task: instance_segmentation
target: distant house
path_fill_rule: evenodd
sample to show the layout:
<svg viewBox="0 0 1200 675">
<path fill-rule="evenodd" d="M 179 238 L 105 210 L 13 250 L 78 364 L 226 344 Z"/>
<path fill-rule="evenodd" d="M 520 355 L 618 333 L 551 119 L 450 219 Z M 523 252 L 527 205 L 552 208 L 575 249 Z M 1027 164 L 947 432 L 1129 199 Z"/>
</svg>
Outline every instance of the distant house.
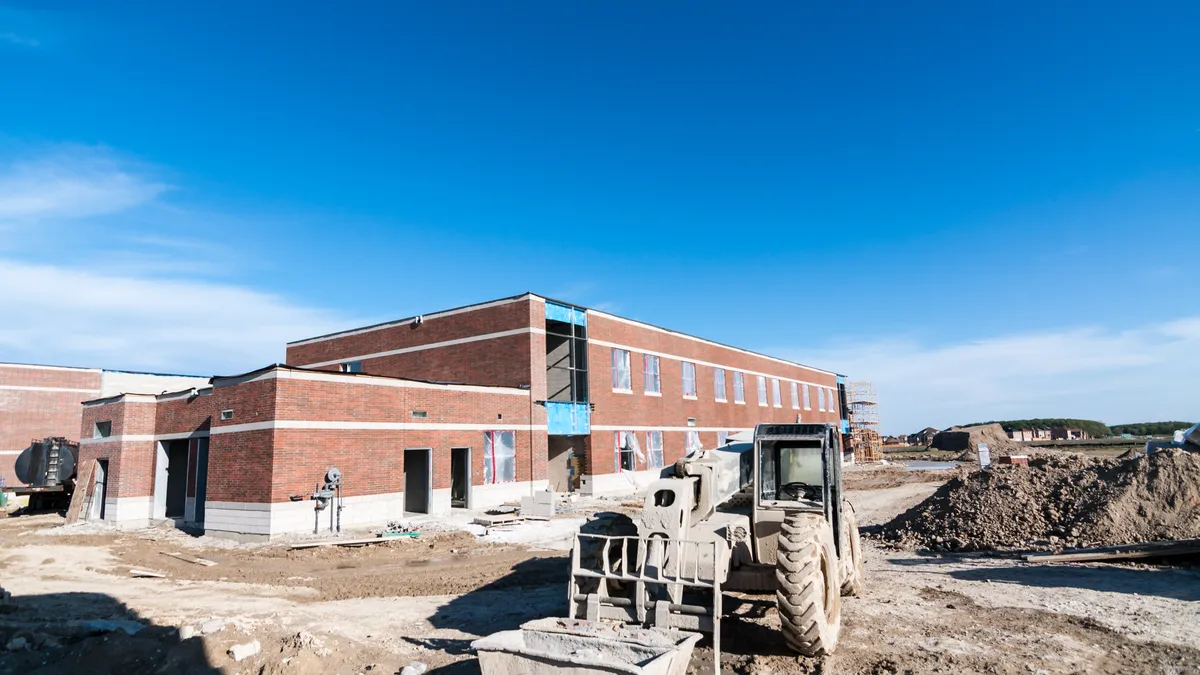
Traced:
<svg viewBox="0 0 1200 675">
<path fill-rule="evenodd" d="M 908 437 L 904 436 L 885 436 L 881 439 L 884 446 L 908 446 L 909 444 Z"/>
<path fill-rule="evenodd" d="M 1050 430 L 1050 436 L 1052 440 L 1080 440 L 1089 439 L 1092 437 L 1086 431 L 1080 428 L 1059 427 L 1055 427 Z"/>
<path fill-rule="evenodd" d="M 928 427 L 916 433 L 908 436 L 908 441 L 910 445 L 919 446 L 928 446 L 932 445 L 934 436 L 939 433 L 940 430 L 930 427 Z"/>
<path fill-rule="evenodd" d="M 1034 429 L 1030 428 L 1020 428 L 1007 430 L 1008 437 L 1017 442 L 1030 442 L 1034 440 Z"/>
<path fill-rule="evenodd" d="M 1051 440 L 1051 430 L 1047 427 L 1037 427 L 1033 429 L 1033 440 Z"/>
</svg>

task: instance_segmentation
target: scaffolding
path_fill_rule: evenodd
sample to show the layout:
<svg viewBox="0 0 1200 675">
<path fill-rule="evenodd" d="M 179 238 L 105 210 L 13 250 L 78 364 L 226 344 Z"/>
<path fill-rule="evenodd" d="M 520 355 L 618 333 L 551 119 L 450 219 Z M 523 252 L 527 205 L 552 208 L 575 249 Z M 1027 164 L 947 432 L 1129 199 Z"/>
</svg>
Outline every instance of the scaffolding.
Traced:
<svg viewBox="0 0 1200 675">
<path fill-rule="evenodd" d="M 851 443 L 855 453 L 855 461 L 859 463 L 876 462 L 882 460 L 882 441 L 879 431 L 879 420 L 878 401 L 875 387 L 872 383 L 860 381 L 848 383 L 847 392 Z"/>
</svg>

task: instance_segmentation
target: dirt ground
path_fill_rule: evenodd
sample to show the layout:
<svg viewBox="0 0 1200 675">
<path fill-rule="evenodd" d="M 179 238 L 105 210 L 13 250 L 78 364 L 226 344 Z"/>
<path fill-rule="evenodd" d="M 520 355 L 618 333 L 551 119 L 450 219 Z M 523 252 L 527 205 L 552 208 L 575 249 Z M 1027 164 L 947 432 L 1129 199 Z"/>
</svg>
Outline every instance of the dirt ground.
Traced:
<svg viewBox="0 0 1200 675">
<path fill-rule="evenodd" d="M 281 544 L 249 545 L 192 537 L 167 529 L 122 533 L 58 527 L 57 515 L 0 519 L 0 584 L 14 595 L 17 611 L 0 615 L 0 648 L 19 637 L 38 648 L 0 652 L 0 673 L 249 673 L 313 675 L 320 673 L 394 673 L 412 661 L 423 661 L 437 674 L 479 673 L 469 647 L 472 639 L 537 618 L 564 615 L 567 560 L 560 546 L 565 521 L 498 536 L 446 531 L 359 548 L 331 547 L 294 551 Z M 884 550 L 865 540 L 868 574 L 864 597 L 843 599 L 841 643 L 835 655 L 819 660 L 797 658 L 782 651 L 773 596 L 727 594 L 722 632 L 726 673 L 1200 673 L 1200 576 L 1193 570 L 1125 565 L 1030 565 L 999 558 L 932 555 Z M 888 467 L 847 472 L 846 482 L 863 526 L 884 522 L 934 492 L 949 473 Z M 226 652 L 231 646 L 254 640 L 262 646 L 259 654 L 237 663 Z M 695 652 L 691 672 L 711 672 L 712 651 L 707 638 Z M 209 568 L 162 554 L 174 551 L 218 562 Z M 166 579 L 130 578 L 129 568 L 162 572 Z M 115 629 L 121 620 L 144 626 L 132 636 Z"/>
</svg>

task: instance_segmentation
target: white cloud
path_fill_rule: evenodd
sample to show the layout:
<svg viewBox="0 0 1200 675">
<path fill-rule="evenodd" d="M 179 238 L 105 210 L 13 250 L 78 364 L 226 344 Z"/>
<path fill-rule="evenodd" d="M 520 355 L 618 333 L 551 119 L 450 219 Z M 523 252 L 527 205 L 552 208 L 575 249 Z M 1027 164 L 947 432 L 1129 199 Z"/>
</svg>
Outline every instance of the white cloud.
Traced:
<svg viewBox="0 0 1200 675">
<path fill-rule="evenodd" d="M 4 42 L 21 47 L 39 47 L 40 41 L 36 39 L 24 36 L 11 32 L 0 32 L 0 42 Z"/>
<path fill-rule="evenodd" d="M 0 360 L 79 365 L 211 375 L 249 370 L 283 359 L 285 342 L 344 328 L 349 324 L 325 311 L 292 303 L 282 297 L 228 284 L 98 273 L 66 267 L 30 264 L 0 259 L 0 315 L 6 318 L 0 328 Z"/>
<path fill-rule="evenodd" d="M 0 172 L 0 222 L 38 222 L 58 218 L 81 218 L 118 212 L 152 201 L 168 189 L 168 185 L 152 177 L 148 168 L 136 166 L 102 149 L 65 147 L 36 159 L 15 161 Z"/>
<path fill-rule="evenodd" d="M 939 427 L 985 420 L 1042 417 L 1077 417 L 1113 423 L 1177 419 L 1191 420 L 1200 414 L 1200 316 L 1121 330 L 1086 327 L 1005 336 L 956 344 L 932 346 L 903 338 L 845 345 L 815 353 L 783 349 L 776 353 L 788 353 L 802 362 L 826 364 L 854 379 L 873 381 L 879 392 L 882 426 L 885 433 L 911 432 L 927 426 Z"/>
</svg>

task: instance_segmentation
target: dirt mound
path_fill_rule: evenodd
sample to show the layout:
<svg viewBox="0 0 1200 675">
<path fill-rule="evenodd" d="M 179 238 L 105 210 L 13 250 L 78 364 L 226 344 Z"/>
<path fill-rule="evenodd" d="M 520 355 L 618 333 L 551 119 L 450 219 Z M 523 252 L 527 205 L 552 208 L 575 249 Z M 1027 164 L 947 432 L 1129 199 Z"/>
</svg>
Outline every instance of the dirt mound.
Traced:
<svg viewBox="0 0 1200 675">
<path fill-rule="evenodd" d="M 1029 467 L 996 465 L 992 469 L 959 474 L 924 501 L 882 527 L 881 538 L 906 547 L 923 547 L 935 550 L 966 551 L 993 549 L 1049 549 L 1123 544 L 1146 541 L 1200 537 L 1200 454 L 1172 450 L 1127 460 L 1090 458 L 1082 455 L 1052 454 L 1032 456 Z"/>
<path fill-rule="evenodd" d="M 1005 456 L 1016 454 L 1025 454 L 1026 449 L 1008 437 L 999 423 L 966 427 L 952 427 L 935 435 L 930 448 L 938 450 L 962 451 L 957 461 L 978 461 L 978 446 L 982 443 L 987 445 L 992 457 Z"/>
</svg>

